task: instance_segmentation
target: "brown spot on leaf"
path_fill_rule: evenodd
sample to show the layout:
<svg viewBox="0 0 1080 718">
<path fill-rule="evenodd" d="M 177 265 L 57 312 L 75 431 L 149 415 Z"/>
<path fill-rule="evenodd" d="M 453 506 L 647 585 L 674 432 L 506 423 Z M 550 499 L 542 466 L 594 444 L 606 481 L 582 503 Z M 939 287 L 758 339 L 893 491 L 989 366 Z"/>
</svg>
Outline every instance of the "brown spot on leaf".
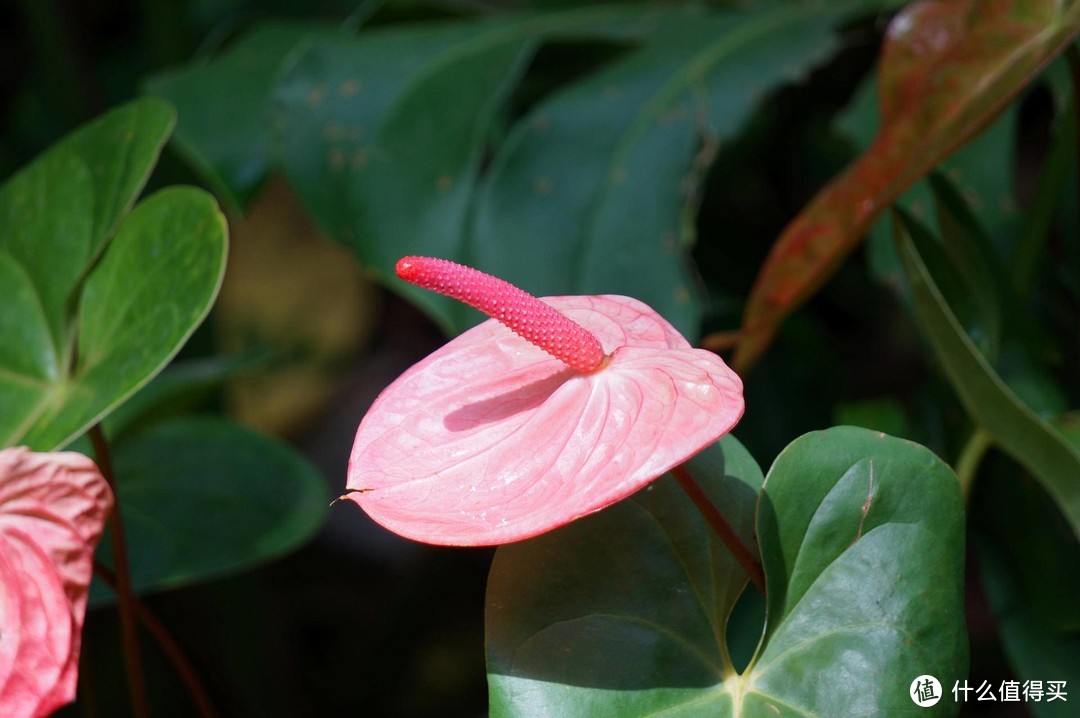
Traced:
<svg viewBox="0 0 1080 718">
<path fill-rule="evenodd" d="M 345 151 L 339 147 L 335 147 L 330 150 L 328 157 L 328 161 L 330 169 L 335 172 L 339 172 L 344 168 L 345 162 Z"/>
</svg>

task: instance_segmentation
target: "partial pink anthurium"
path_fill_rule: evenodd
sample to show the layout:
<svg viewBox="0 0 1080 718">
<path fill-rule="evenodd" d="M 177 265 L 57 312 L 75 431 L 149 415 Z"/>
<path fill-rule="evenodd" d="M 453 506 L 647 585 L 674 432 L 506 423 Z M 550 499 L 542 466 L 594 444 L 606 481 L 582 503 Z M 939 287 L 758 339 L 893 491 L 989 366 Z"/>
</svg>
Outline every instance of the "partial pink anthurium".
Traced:
<svg viewBox="0 0 1080 718">
<path fill-rule="evenodd" d="M 0 450 L 0 714 L 6 718 L 46 716 L 75 698 L 82 629 L 95 549 L 113 502 L 111 490 L 93 461 L 77 453 L 34 453 L 22 447 Z"/>
<path fill-rule="evenodd" d="M 360 424 L 350 460 L 346 498 L 358 503 L 376 522 L 405 537 L 432 544 L 466 546 L 503 544 L 544 533 L 627 497 L 728 432 L 743 414 L 742 382 L 715 353 L 693 348 L 662 316 L 638 300 L 621 296 L 565 296 L 536 298 L 500 279 L 447 260 L 408 256 L 396 264 L 399 278 L 470 304 L 492 318 L 457 337 L 408 370 L 380 394 Z"/>
</svg>

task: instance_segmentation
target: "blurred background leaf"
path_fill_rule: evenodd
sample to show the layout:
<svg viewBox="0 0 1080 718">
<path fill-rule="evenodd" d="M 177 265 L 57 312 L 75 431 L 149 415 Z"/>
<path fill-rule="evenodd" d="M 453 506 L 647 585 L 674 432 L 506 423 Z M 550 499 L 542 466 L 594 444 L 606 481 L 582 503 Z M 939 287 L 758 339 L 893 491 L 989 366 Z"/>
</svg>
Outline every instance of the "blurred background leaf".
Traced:
<svg viewBox="0 0 1080 718">
<path fill-rule="evenodd" d="M 809 5 L 774 2 L 649 2 L 587 7 L 558 0 L 170 0 L 51 2 L 23 0 L 0 9 L 0 173 L 9 173 L 81 122 L 148 89 L 181 104 L 176 134 L 146 186 L 203 182 L 231 212 L 236 277 L 227 277 L 221 305 L 166 370 L 110 415 L 105 427 L 119 447 L 194 411 L 235 417 L 287 435 L 339 488 L 357 421 L 384 385 L 475 317 L 428 298 L 424 314 L 379 286 L 397 255 L 415 246 L 463 248 L 458 256 L 527 284 L 535 292 L 642 291 L 692 336 L 723 331 L 730 338 L 770 246 L 815 194 L 870 141 L 877 124 L 869 82 L 895 1 Z M 487 707 L 480 605 L 490 552 L 449 552 L 406 543 L 336 505 L 318 538 L 288 557 L 145 597 L 180 634 L 226 715 L 483 715 Z M 1071 70 L 1063 57 L 1031 79 L 987 131 L 939 166 L 938 178 L 958 195 L 1014 287 L 1003 293 L 970 258 L 983 251 L 954 202 L 935 200 L 929 183 L 905 202 L 936 238 L 923 260 L 976 348 L 1011 393 L 1045 421 L 1080 405 L 1080 230 Z M 1034 477 L 984 441 L 914 323 L 895 245 L 879 221 L 870 238 L 780 329 L 775 345 L 746 379 L 747 412 L 736 432 L 751 454 L 766 463 L 796 436 L 838 422 L 903 435 L 971 468 L 973 541 L 997 540 L 981 527 L 996 521 L 1007 535 L 1010 516 L 1072 534 L 1063 517 L 1026 509 L 1053 504 Z M 1067 637 L 1046 613 L 1069 598 L 1070 579 L 1042 582 L 1006 551 L 1003 587 L 969 574 L 967 610 L 975 657 L 970 678 L 1039 677 L 1040 665 L 1016 660 L 1016 641 L 1032 640 L 1036 659 L 1061 655 L 1039 647 L 1038 632 Z M 84 673 L 97 689 L 101 714 L 123 702 L 114 612 L 99 609 L 88 623 Z M 746 666 L 760 633 L 764 610 L 751 591 L 737 603 L 727 628 L 736 667 Z M 192 712 L 168 667 L 148 648 L 155 716 Z M 445 97 L 465 80 L 437 68 L 470 69 L 502 78 L 476 89 L 472 113 Z M 14 307 L 33 298 L 4 277 L 0 330 L 9 338 Z M 1012 629 L 992 593 L 1001 587 L 1035 620 Z M 572 277 L 547 264 L 583 240 Z M 1035 532 L 1022 551 L 1071 549 Z M 385 190 L 372 181 L 393 156 L 417 169 L 393 167 Z M 433 159 L 453 159 L 460 170 L 448 187 Z M 603 175 L 624 158 L 630 164 L 621 185 Z M 330 249 L 309 222 L 350 249 Z M 517 62 L 484 69 L 497 50 Z M 0 346 L 33 348 L 32 333 Z M 56 177 L 70 186 L 79 182 L 76 170 Z M 1012 490 L 993 488 L 1003 471 Z M 377 143 L 395 153 L 378 160 Z M 306 104 L 320 82 L 320 103 Z"/>
<path fill-rule="evenodd" d="M 329 402 L 343 390 L 355 359 L 373 338 L 380 313 L 381 298 L 349 252 L 317 231 L 294 193 L 279 179 L 273 179 L 257 194 L 244 217 L 235 218 L 227 272 L 216 311 L 215 330 L 221 350 L 234 355 L 255 353 L 266 358 L 256 366 L 228 377 L 224 399 L 228 414 L 243 424 L 278 436 L 296 436 L 311 424 Z"/>
<path fill-rule="evenodd" d="M 855 14 L 874 10 L 884 3 L 852 0 L 823 7 L 764 3 L 748 10 L 659 12 L 644 6 L 604 6 L 486 21 L 364 31 L 354 39 L 331 40 L 308 37 L 296 60 L 286 61 L 275 94 L 274 125 L 281 136 L 285 172 L 320 225 L 354 249 L 376 276 L 389 280 L 395 260 L 404 254 L 427 254 L 466 261 L 483 257 L 483 268 L 541 294 L 626 293 L 647 301 L 691 338 L 699 334 L 701 290 L 685 256 L 696 238 L 693 220 L 700 197 L 700 183 L 720 144 L 730 139 L 748 120 L 761 97 L 778 85 L 800 78 L 836 48 L 835 26 Z M 540 43 L 578 39 L 642 43 L 605 67 L 535 103 L 513 124 L 504 142 L 492 148 L 495 122 L 520 99 L 516 91 Z M 177 88 L 209 71 L 222 88 L 246 82 L 232 52 L 204 68 L 156 80 L 150 87 L 183 106 L 197 100 Z M 228 175 L 234 162 L 219 153 L 221 129 L 206 121 L 186 134 L 183 119 L 177 136 L 218 176 Z M 476 315 L 441 297 L 392 285 L 428 310 L 447 331 L 458 332 L 475 321 Z M 241 147 L 245 164 L 265 169 L 269 161 L 262 145 Z M 261 80 L 249 107 L 245 117 L 262 117 L 266 101 Z M 280 48 L 257 59 L 262 80 L 270 75 L 267 65 L 282 65 Z M 238 53 L 267 33 L 246 38 Z M 249 186 L 246 180 L 231 189 L 239 195 Z M 264 137 L 263 128 L 247 136 Z"/>
<path fill-rule="evenodd" d="M 310 539 L 320 526 L 330 499 L 323 479 L 306 460 L 284 444 L 220 419 L 191 417 L 164 422 L 119 444 L 113 458 L 118 498 L 123 514 L 134 588 L 138 593 L 175 587 L 245 569 L 290 551 Z M 98 559 L 111 567 L 110 535 L 106 536 L 98 553 Z M 96 585 L 95 603 L 114 597 L 102 585 Z"/>
<path fill-rule="evenodd" d="M 740 372 L 750 368 L 768 345 L 780 321 L 826 281 L 846 255 L 857 245 L 875 218 L 918 179 L 990 122 L 1031 77 L 1063 50 L 1080 29 L 1080 3 L 1048 4 L 1035 0 L 1014 0 L 989 7 L 975 0 L 948 3 L 924 2 L 910 5 L 893 20 L 883 48 L 878 80 L 882 123 L 872 145 L 845 172 L 823 189 L 776 241 L 748 299 L 738 351 L 733 366 Z"/>
</svg>

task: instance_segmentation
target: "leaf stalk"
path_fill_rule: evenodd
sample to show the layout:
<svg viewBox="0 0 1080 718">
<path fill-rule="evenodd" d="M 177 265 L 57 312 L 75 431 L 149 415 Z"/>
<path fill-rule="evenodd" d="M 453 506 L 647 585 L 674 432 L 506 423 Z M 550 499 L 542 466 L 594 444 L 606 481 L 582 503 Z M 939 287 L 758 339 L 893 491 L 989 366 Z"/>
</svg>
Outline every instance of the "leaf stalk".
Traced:
<svg viewBox="0 0 1080 718">
<path fill-rule="evenodd" d="M 694 504 L 705 520 L 732 554 L 762 595 L 766 594 L 765 579 L 762 566 L 755 555 L 751 552 L 690 473 L 685 464 L 681 464 L 670 469 L 680 486 Z"/>
<path fill-rule="evenodd" d="M 130 701 L 134 718 L 149 718 L 149 707 L 142 667 L 138 635 L 135 620 L 134 596 L 131 585 L 130 572 L 120 505 L 120 498 L 117 492 L 108 443 L 100 424 L 95 424 L 89 431 L 96 462 L 103 476 L 113 491 L 115 502 L 108 522 L 111 535 L 111 545 L 115 570 L 119 615 Z"/>
</svg>

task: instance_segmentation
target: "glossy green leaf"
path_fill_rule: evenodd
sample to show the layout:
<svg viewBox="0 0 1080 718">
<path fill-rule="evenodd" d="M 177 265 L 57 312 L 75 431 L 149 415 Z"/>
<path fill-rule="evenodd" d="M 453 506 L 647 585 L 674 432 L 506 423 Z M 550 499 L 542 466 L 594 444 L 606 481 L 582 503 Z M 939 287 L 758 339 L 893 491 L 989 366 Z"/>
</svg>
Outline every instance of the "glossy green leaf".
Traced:
<svg viewBox="0 0 1080 718">
<path fill-rule="evenodd" d="M 32 360 L 15 345 L 0 350 L 0 366 L 41 379 L 55 379 L 67 364 L 71 328 L 70 319 L 80 284 L 143 187 L 174 124 L 174 111 L 161 100 L 145 99 L 122 106 L 67 136 L 0 186 L 0 253 L 4 282 L 0 283 L 0 292 L 17 286 L 10 301 L 22 305 L 32 293 L 37 310 L 6 318 L 4 327 L 34 341 Z M 4 444 L 4 431 L 0 428 L 0 445 Z M 6 295 L 0 303 L 9 304 Z"/>
<path fill-rule="evenodd" d="M 757 532 L 768 580 L 768 618 L 761 646 L 743 675 L 736 674 L 729 661 L 722 629 L 745 578 L 684 496 L 666 480 L 612 508 L 539 538 L 499 548 L 489 580 L 487 626 L 492 715 L 499 716 L 559 715 L 670 716 L 889 715 L 914 708 L 907 691 L 914 677 L 929 672 L 947 685 L 966 672 L 966 640 L 962 614 L 963 510 L 957 481 L 948 467 L 921 446 L 862 429 L 842 428 L 805 435 L 783 451 L 768 475 L 757 509 Z M 721 475 L 695 472 L 734 524 L 746 530 L 744 502 L 724 503 L 723 487 L 741 484 L 746 492 L 755 483 L 737 479 L 731 463 Z M 945 700 L 924 714 L 949 714 L 955 706 Z M 738 446 L 725 438 L 725 452 Z"/>
<path fill-rule="evenodd" d="M 288 445 L 221 419 L 189 418 L 161 423 L 119 445 L 113 459 L 119 504 L 122 508 L 133 584 L 139 592 L 175 587 L 244 569 L 291 551 L 310 539 L 321 525 L 330 501 L 325 481 L 311 464 Z M 97 556 L 111 566 L 108 535 Z M 96 592 L 99 601 L 109 595 L 104 591 Z"/>
<path fill-rule="evenodd" d="M 666 476 L 621 503 L 535 539 L 499 547 L 489 574 L 486 623 L 491 716 L 643 715 L 694 700 L 724 672 L 732 670 L 723 638 L 728 616 L 748 579 L 671 476 Z M 754 508 L 763 478 L 757 464 L 730 434 L 691 461 L 689 469 L 744 541 L 752 541 Z"/>
<path fill-rule="evenodd" d="M 0 375 L 0 395 L 6 391 L 5 383 L 25 389 L 25 403 L 0 416 L 3 428 L 1 444 L 23 443 L 41 449 L 63 446 L 133 394 L 167 364 L 206 315 L 216 295 L 224 269 L 227 227 L 211 196 L 193 188 L 165 189 L 140 203 L 121 226 L 105 254 L 87 278 L 79 303 L 74 361 L 55 376 L 45 379 L 23 374 Z"/>
<path fill-rule="evenodd" d="M 72 134 L 0 188 L 0 304 L 5 305 L 0 330 L 0 446 L 21 443 L 40 449 L 60 447 L 87 429 L 145 383 L 168 362 L 207 313 L 217 291 L 225 261 L 226 227 L 211 196 L 192 187 L 163 190 L 127 212 L 150 170 L 173 119 L 170 108 L 159 100 L 146 99 L 120 108 Z"/>
<path fill-rule="evenodd" d="M 270 97 L 276 81 L 291 53 L 299 54 L 307 42 L 315 38 L 332 36 L 344 32 L 331 26 L 308 23 L 266 23 L 253 29 L 231 44 L 226 51 L 209 61 L 201 61 L 157 75 L 146 84 L 149 93 L 168 99 L 178 110 L 179 115 L 174 141 L 189 161 L 202 171 L 218 193 L 239 205 L 246 205 L 271 170 L 274 159 L 272 131 L 270 124 Z"/>
<path fill-rule="evenodd" d="M 901 212 L 897 240 L 904 269 L 912 294 L 915 313 L 938 361 L 971 418 L 991 435 L 996 443 L 1030 471 L 1040 482 L 1066 517 L 1074 532 L 1080 535 L 1080 452 L 1070 446 L 1058 431 L 1034 412 L 1009 388 L 974 344 L 950 308 L 922 256 L 922 251 L 936 240 L 915 219 Z"/>
</svg>

